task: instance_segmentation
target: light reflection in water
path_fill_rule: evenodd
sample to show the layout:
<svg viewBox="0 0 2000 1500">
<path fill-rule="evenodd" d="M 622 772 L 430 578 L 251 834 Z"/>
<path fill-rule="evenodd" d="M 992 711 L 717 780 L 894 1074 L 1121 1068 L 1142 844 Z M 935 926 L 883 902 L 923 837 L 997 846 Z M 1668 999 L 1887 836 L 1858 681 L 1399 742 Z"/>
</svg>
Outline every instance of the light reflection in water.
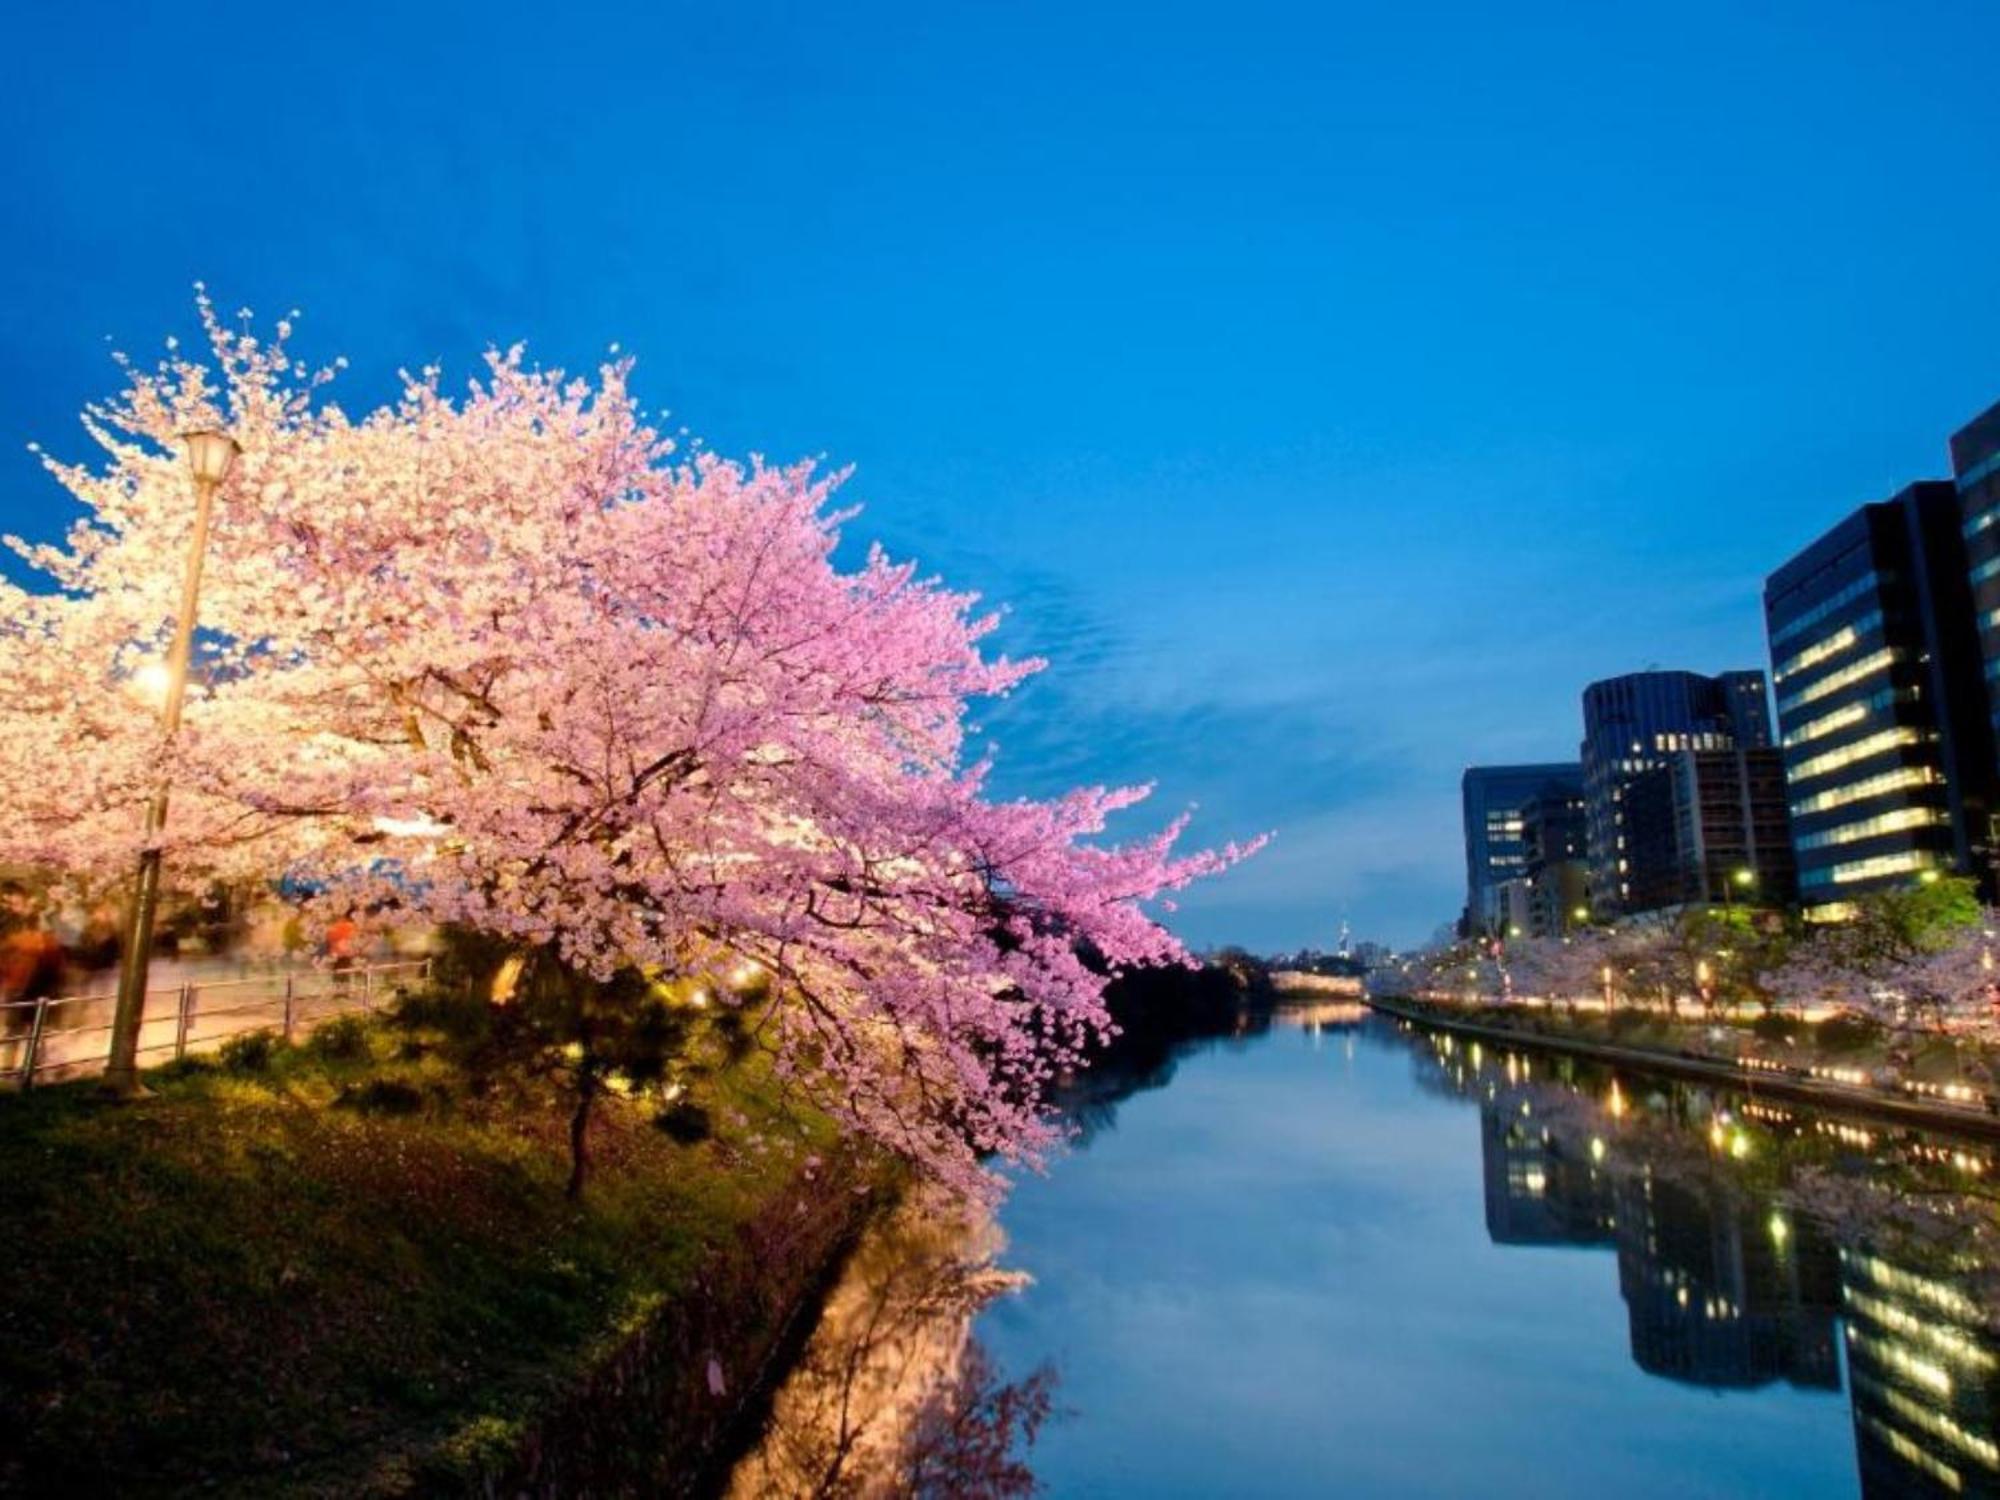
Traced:
<svg viewBox="0 0 2000 1500">
<path fill-rule="evenodd" d="M 1043 1367 L 1016 1381 L 1005 1381 L 970 1328 L 981 1308 L 1024 1285 L 1025 1278 L 995 1265 L 1001 1238 L 989 1215 L 918 1192 L 869 1232 L 854 1253 L 801 1359 L 776 1395 L 762 1440 L 731 1475 L 730 1500 L 763 1500 L 775 1496 L 825 1497 L 964 1496 L 971 1500 L 1000 1500 L 1035 1492 L 1025 1455 L 1052 1409 L 1053 1371 Z"/>
<path fill-rule="evenodd" d="M 2000 1495 L 2000 1365 L 1989 1149 L 1784 1104 L 1410 1032 L 1377 1020 L 1313 1013 L 1292 1045 L 1252 1023 L 1215 1047 L 1186 1047 L 1139 1075 L 1078 1080 L 1079 1152 L 1021 1185 L 1002 1211 L 1019 1262 L 1039 1279 L 1017 1297 L 994 1266 L 995 1232 L 922 1208 L 905 1213 L 863 1249 L 735 1495 L 1022 1494 L 1029 1457 L 1055 1495 L 1691 1495 L 1856 1495 L 1884 1500 Z M 1049 1357 L 1061 1360 L 1065 1414 L 1030 1456 L 1020 1441 L 1051 1413 Z"/>
<path fill-rule="evenodd" d="M 1555 1061 L 1549 1081 L 1526 1085 L 1510 1056 L 1495 1079 L 1476 1054 L 1444 1037 L 1408 1032 L 1423 1085 L 1478 1102 L 1487 1231 L 1494 1244 L 1600 1246 L 1615 1250 L 1633 1363 L 1650 1374 L 1715 1389 L 1748 1389 L 1780 1381 L 1801 1389 L 1849 1392 L 1861 1492 L 1868 1497 L 2000 1496 L 2000 1355 L 1995 1355 L 1993 1205 L 1978 1181 L 1989 1169 L 1986 1147 L 1817 1115 L 1815 1111 L 1662 1080 L 1617 1080 L 1592 1067 Z"/>
</svg>

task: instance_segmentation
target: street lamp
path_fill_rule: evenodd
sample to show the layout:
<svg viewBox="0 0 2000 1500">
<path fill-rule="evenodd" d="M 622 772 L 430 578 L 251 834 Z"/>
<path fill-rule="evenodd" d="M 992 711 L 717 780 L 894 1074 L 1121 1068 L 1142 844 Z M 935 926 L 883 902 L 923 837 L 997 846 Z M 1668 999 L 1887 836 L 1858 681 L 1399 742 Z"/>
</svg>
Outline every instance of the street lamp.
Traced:
<svg viewBox="0 0 2000 1500">
<path fill-rule="evenodd" d="M 1756 884 L 1757 876 L 1755 871 L 1748 867 L 1739 867 L 1731 873 L 1729 885 L 1725 887 L 1726 903 L 1732 910 L 1736 897 L 1735 893 L 1738 888 L 1748 893 Z"/>
<path fill-rule="evenodd" d="M 103 1087 L 109 1093 L 128 1097 L 138 1092 L 137 1061 L 162 862 L 158 842 L 165 825 L 169 787 L 163 780 L 148 803 L 136 880 L 127 917 L 118 992 Z M 216 491 L 229 475 L 241 447 L 222 430 L 205 429 L 183 435 L 196 495 L 196 509 L 175 633 L 165 673 L 159 723 L 163 742 L 170 745 L 179 727 L 191 657 L 204 555 Z"/>
</svg>

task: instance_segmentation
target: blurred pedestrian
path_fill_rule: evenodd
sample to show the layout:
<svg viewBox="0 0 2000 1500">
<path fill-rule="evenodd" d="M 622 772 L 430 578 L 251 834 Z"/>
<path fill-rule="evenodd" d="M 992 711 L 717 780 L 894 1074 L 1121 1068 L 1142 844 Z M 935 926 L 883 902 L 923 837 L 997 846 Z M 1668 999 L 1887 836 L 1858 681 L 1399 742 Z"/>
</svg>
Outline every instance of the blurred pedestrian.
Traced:
<svg viewBox="0 0 2000 1500">
<path fill-rule="evenodd" d="M 322 956 L 332 970 L 336 989 L 343 990 L 349 986 L 351 972 L 358 964 L 363 941 L 360 928 L 351 917 L 341 916 L 328 925 L 323 937 L 321 948 Z"/>
<path fill-rule="evenodd" d="M 66 970 L 67 951 L 45 921 L 32 895 L 22 885 L 10 884 L 0 896 L 0 921 L 4 921 L 5 932 L 0 934 L 0 1004 L 4 1004 L 4 1032 L 10 1036 L 25 1032 L 31 1025 L 34 1007 L 30 1002 L 54 998 L 61 993 Z"/>
</svg>

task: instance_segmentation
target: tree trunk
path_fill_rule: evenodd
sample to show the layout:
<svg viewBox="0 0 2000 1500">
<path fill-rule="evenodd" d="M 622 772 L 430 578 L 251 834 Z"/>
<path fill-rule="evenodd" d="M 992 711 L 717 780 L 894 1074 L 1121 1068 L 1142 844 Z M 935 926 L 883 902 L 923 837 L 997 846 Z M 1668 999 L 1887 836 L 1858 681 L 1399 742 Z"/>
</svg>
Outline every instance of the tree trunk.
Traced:
<svg viewBox="0 0 2000 1500">
<path fill-rule="evenodd" d="M 598 1088 L 597 1077 L 586 1065 L 580 1076 L 576 1103 L 571 1117 L 569 1134 L 571 1169 L 566 1189 L 566 1198 L 574 1203 L 582 1197 L 588 1169 L 588 1134 L 593 1104 Z"/>
</svg>

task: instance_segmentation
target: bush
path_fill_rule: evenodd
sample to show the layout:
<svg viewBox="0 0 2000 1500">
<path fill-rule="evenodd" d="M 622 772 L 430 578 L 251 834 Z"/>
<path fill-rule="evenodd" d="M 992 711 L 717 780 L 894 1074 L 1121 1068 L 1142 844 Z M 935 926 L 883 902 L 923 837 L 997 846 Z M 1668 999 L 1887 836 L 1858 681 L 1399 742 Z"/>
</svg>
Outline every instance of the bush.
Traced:
<svg viewBox="0 0 2000 1500">
<path fill-rule="evenodd" d="M 483 999 L 469 996 L 440 985 L 401 994 L 386 1013 L 397 1027 L 407 1032 L 429 1031 L 436 1032 L 461 1045 L 476 1044 L 490 1038 L 494 1020 L 492 1004 Z"/>
<path fill-rule="evenodd" d="M 1815 1029 L 1815 1039 L 1822 1048 L 1836 1052 L 1857 1050 L 1879 1040 L 1882 1030 L 1876 1023 L 1863 1016 L 1852 1013 L 1841 1013 L 1819 1022 Z"/>
<path fill-rule="evenodd" d="M 241 1074 L 260 1074 L 268 1071 L 275 1057 L 279 1044 L 278 1036 L 268 1029 L 238 1033 L 224 1041 L 217 1053 L 219 1064 L 225 1071 Z"/>
<path fill-rule="evenodd" d="M 1797 1024 L 1792 1018 L 1776 1013 L 1765 1013 L 1752 1022 L 1750 1029 L 1754 1035 L 1765 1041 L 1789 1044 L 1794 1040 Z"/>
<path fill-rule="evenodd" d="M 672 1105 L 655 1117 L 654 1126 L 676 1142 L 685 1145 L 697 1144 L 709 1137 L 712 1132 L 712 1124 L 708 1111 L 693 1103 L 681 1102 Z"/>
<path fill-rule="evenodd" d="M 216 1063 L 213 1058 L 199 1054 L 191 1054 L 172 1060 L 153 1069 L 151 1076 L 159 1081 L 174 1081 L 198 1076 L 215 1070 Z"/>
<path fill-rule="evenodd" d="M 336 1106 L 374 1115 L 405 1116 L 422 1112 L 427 1096 L 423 1090 L 405 1081 L 391 1078 L 372 1078 L 361 1084 L 343 1087 L 335 1100 Z"/>
<path fill-rule="evenodd" d="M 333 1017 L 322 1022 L 311 1032 L 304 1049 L 317 1059 L 331 1061 L 359 1059 L 369 1054 L 369 1024 L 361 1015 L 346 1014 Z"/>
</svg>

